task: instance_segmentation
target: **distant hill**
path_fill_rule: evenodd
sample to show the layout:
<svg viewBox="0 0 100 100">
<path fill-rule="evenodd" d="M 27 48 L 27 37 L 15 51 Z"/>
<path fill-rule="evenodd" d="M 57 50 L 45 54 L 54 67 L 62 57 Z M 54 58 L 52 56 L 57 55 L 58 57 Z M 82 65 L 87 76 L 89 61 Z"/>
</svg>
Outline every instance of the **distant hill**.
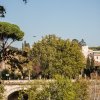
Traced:
<svg viewBox="0 0 100 100">
<path fill-rule="evenodd" d="M 100 50 L 100 46 L 96 47 L 89 47 L 89 49 L 96 50 Z"/>
</svg>

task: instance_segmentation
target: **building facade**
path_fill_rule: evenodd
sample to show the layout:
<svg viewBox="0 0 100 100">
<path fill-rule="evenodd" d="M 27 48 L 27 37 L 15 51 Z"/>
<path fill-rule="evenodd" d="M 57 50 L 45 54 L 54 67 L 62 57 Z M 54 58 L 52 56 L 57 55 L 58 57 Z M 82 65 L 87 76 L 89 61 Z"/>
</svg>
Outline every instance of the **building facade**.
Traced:
<svg viewBox="0 0 100 100">
<path fill-rule="evenodd" d="M 91 61 L 92 57 L 94 60 L 94 66 L 100 66 L 100 51 L 95 51 L 88 48 L 88 46 L 82 46 L 82 52 L 85 58 L 87 59 L 89 57 Z"/>
</svg>

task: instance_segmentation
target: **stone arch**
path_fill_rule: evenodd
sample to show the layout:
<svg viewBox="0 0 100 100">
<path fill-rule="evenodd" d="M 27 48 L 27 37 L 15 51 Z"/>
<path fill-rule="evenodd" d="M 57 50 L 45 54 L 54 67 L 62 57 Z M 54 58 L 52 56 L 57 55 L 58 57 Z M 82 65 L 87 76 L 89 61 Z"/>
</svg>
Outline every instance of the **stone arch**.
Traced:
<svg viewBox="0 0 100 100">
<path fill-rule="evenodd" d="M 25 90 L 26 90 L 31 87 L 27 86 L 28 87 L 22 86 L 17 85 L 18 86 L 13 86 L 7 89 L 5 94 L 6 94 L 5 96 L 5 100 L 8 100 L 8 97 L 13 94 L 13 93 L 18 92 L 24 89 Z"/>
<path fill-rule="evenodd" d="M 19 95 L 19 91 L 16 91 L 14 92 L 9 95 L 8 94 L 7 100 L 17 100 Z"/>
<path fill-rule="evenodd" d="M 16 91 L 14 92 L 8 96 L 7 100 L 18 100 L 19 94 L 20 91 Z M 24 93 L 22 97 L 22 100 L 28 100 L 28 94 Z"/>
</svg>

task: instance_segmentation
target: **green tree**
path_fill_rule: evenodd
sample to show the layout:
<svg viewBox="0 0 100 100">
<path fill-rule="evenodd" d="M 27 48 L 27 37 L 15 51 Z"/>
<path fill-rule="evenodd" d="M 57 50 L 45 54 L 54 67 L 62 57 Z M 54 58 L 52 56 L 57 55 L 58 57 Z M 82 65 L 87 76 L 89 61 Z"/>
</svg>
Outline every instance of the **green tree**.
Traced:
<svg viewBox="0 0 100 100">
<path fill-rule="evenodd" d="M 28 73 L 29 69 L 28 71 L 29 67 L 28 69 L 29 65 L 28 67 L 29 63 L 29 60 L 27 54 L 28 52 L 19 51 L 15 51 L 14 54 L 15 55 L 11 55 L 13 56 L 8 60 L 7 59 L 7 64 L 10 65 L 10 69 L 9 67 L 10 73 L 10 78 L 13 79 L 19 79 L 17 78 L 22 79 L 20 78 L 26 79 L 24 78 L 28 77 Z"/>
<path fill-rule="evenodd" d="M 91 77 L 91 75 L 89 75 L 95 71 L 94 63 L 94 59 L 92 55 L 89 55 L 87 58 L 86 64 L 86 68 L 84 70 L 84 74 L 85 74 L 89 77 Z"/>
<path fill-rule="evenodd" d="M 88 89 L 88 83 L 86 81 L 82 80 L 80 80 L 76 81 L 74 84 L 73 82 L 75 94 L 75 100 L 89 100 L 89 95 L 88 91 L 89 87 Z"/>
<path fill-rule="evenodd" d="M 81 80 L 81 81 L 72 82 L 67 78 L 65 78 L 61 76 L 57 75 L 55 79 L 56 80 L 55 82 L 50 84 L 50 86 L 45 88 L 42 92 L 41 94 L 40 92 L 39 100 L 45 100 L 45 98 L 48 98 L 48 100 L 89 100 L 88 97 L 88 93 L 87 89 L 88 91 L 88 86 L 86 82 L 86 81 Z"/>
<path fill-rule="evenodd" d="M 38 95 L 39 98 L 36 100 L 47 100 L 45 99 L 50 100 L 76 100 L 74 99 L 75 97 L 75 92 L 73 87 L 73 83 L 67 78 L 62 77 L 64 76 L 56 75 L 55 78 L 55 82 L 49 84 L 51 85 L 48 87 L 46 87 L 42 90 L 44 91 L 41 91 Z"/>
<path fill-rule="evenodd" d="M 10 56 L 9 52 L 9 48 L 13 42 L 17 41 L 21 41 L 23 39 L 24 33 L 25 32 L 22 32 L 18 26 L 14 24 L 11 24 L 7 22 L 0 22 L 0 59 L 1 65 L 4 70 L 5 66 L 5 60 L 6 62 L 8 58 L 9 59 L 13 56 Z"/>
<path fill-rule="evenodd" d="M 79 41 L 77 39 L 73 39 L 72 42 L 75 42 L 79 43 Z"/>
<path fill-rule="evenodd" d="M 11 24 L 7 22 L 0 22 L 0 47 L 1 51 L 0 52 L 1 52 L 1 56 L 2 58 L 0 60 L 5 60 L 7 56 L 7 52 L 6 54 L 7 50 L 12 43 L 16 41 L 21 41 L 23 39 L 24 33 L 25 32 L 22 32 L 18 26 L 13 24 Z"/>
<path fill-rule="evenodd" d="M 5 17 L 6 11 L 5 7 L 1 5 L 0 6 L 0 17 Z M 27 1 L 27 0 L 23 0 L 23 1 L 26 5 Z"/>
<path fill-rule="evenodd" d="M 80 46 L 86 46 L 86 43 L 83 38 L 79 43 Z"/>
<path fill-rule="evenodd" d="M 0 17 L 5 17 L 5 13 L 6 13 L 4 6 L 1 6 L 0 4 Z"/>
<path fill-rule="evenodd" d="M 21 99 L 23 96 L 23 94 L 27 94 L 28 96 L 28 100 L 89 100 L 88 97 L 88 86 L 86 82 L 87 81 L 82 81 L 84 80 L 80 81 L 73 82 L 68 78 L 63 77 L 65 76 L 55 75 L 54 81 L 50 82 L 52 83 L 47 84 L 43 83 L 45 84 L 42 84 L 42 86 L 40 90 L 36 88 L 40 87 L 38 86 L 39 84 L 38 82 L 36 85 L 33 83 L 31 84 L 31 88 L 27 90 L 22 90 L 22 92 L 20 92 L 19 100 L 21 100 Z"/>
<path fill-rule="evenodd" d="M 91 60 L 89 56 L 87 57 L 86 68 L 90 68 L 91 66 Z"/>
<path fill-rule="evenodd" d="M 24 98 L 24 94 L 27 94 L 28 99 L 24 99 L 26 100 L 38 100 L 37 97 L 38 99 L 37 94 L 38 94 L 37 87 L 31 84 L 31 88 L 27 90 L 23 90 L 19 92 L 19 96 L 18 100 L 22 100 L 22 98 Z"/>
<path fill-rule="evenodd" d="M 51 78 L 56 74 L 64 75 L 65 77 L 67 76 L 71 78 L 73 77 L 74 79 L 78 74 L 79 76 L 80 70 L 84 68 L 83 63 L 84 59 L 83 55 L 81 51 L 81 49 L 78 44 L 78 43 L 70 41 L 71 40 L 64 40 L 60 38 L 55 36 L 56 35 L 49 35 L 45 37 L 40 41 L 34 44 L 32 50 L 32 54 L 34 58 L 33 57 L 33 62 L 40 66 L 41 66 L 42 73 L 42 77 Z"/>
<path fill-rule="evenodd" d="M 95 65 L 94 63 L 94 59 L 92 55 L 91 60 L 91 68 L 93 69 Z"/>
<path fill-rule="evenodd" d="M 10 78 L 13 79 L 23 79 L 21 78 L 26 79 L 27 78 L 28 80 L 28 77 L 32 75 L 32 70 L 33 72 L 32 66 L 33 62 L 32 64 L 30 50 L 31 50 L 29 44 L 30 43 L 26 43 L 24 44 L 23 44 L 22 48 L 23 46 L 22 50 L 17 49 L 13 47 L 11 48 L 10 46 L 9 51 L 9 53 L 11 58 L 9 59 L 7 59 L 7 67 L 9 64 L 9 69 L 8 69 L 10 72 Z"/>
</svg>

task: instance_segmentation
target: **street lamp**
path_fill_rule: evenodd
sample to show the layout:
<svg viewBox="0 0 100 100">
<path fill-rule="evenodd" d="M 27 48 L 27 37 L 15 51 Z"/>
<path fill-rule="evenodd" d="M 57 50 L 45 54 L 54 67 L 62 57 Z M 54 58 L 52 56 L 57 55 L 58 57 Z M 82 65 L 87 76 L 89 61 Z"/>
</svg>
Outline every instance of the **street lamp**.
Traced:
<svg viewBox="0 0 100 100">
<path fill-rule="evenodd" d="M 7 80 L 9 80 L 9 74 L 6 74 Z"/>
</svg>

